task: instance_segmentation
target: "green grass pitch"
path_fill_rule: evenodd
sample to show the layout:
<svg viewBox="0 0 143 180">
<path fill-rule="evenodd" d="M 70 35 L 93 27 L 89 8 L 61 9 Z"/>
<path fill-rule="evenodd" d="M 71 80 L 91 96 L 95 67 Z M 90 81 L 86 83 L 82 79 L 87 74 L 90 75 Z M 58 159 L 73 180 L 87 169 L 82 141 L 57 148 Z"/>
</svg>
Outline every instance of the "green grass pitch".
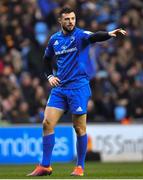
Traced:
<svg viewBox="0 0 143 180">
<path fill-rule="evenodd" d="M 82 177 L 74 177 L 74 179 L 84 179 L 82 178 L 89 179 L 139 179 L 143 178 L 143 162 L 141 163 L 99 163 L 87 162 L 86 164 L 85 171 L 85 175 Z M 65 164 L 67 163 L 63 164 L 53 164 L 53 174 L 50 176 L 34 177 L 26 177 L 26 174 L 30 173 L 34 168 L 34 165 L 0 165 L 0 179 L 73 179 L 73 177 L 69 175 L 73 169 L 74 165 L 73 163 Z"/>
</svg>

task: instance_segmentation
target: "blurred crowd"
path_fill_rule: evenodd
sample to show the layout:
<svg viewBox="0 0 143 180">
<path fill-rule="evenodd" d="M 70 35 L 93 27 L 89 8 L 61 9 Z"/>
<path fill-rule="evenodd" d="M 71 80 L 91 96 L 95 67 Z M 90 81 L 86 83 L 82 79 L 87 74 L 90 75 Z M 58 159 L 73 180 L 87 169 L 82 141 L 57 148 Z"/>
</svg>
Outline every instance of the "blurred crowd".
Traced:
<svg viewBox="0 0 143 180">
<path fill-rule="evenodd" d="M 77 14 L 77 26 L 95 32 L 101 30 L 109 31 L 121 27 L 127 31 L 128 37 L 119 36 L 115 39 L 111 39 L 105 42 L 93 44 L 91 48 L 90 53 L 96 67 L 96 74 L 91 81 L 91 86 L 93 95 L 88 104 L 88 120 L 91 122 L 121 122 L 124 120 L 132 121 L 134 119 L 138 120 L 143 120 L 143 32 L 143 0 L 66 0 L 1 0 L 0 3 L 0 120 L 12 123 L 32 123 L 41 122 L 43 118 L 43 114 L 47 99 L 51 89 L 42 72 L 42 59 L 49 36 L 60 29 L 59 25 L 57 21 L 59 11 L 63 6 L 67 4 L 74 8 Z M 70 122 L 68 116 L 65 121 Z"/>
</svg>

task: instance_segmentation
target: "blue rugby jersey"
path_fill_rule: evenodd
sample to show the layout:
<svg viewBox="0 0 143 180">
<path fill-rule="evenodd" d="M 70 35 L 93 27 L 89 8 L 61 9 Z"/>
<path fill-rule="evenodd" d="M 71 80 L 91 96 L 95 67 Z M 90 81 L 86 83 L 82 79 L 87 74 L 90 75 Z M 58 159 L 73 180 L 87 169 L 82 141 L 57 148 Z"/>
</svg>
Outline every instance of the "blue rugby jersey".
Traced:
<svg viewBox="0 0 143 180">
<path fill-rule="evenodd" d="M 60 79 L 60 86 L 64 88 L 71 89 L 78 88 L 85 84 L 89 83 L 89 72 L 87 72 L 88 68 L 87 69 L 89 58 L 89 49 L 90 43 L 88 39 L 88 37 L 93 33 L 89 31 L 84 31 L 83 29 L 75 28 L 72 32 L 67 34 L 68 35 L 64 35 L 62 31 L 60 31 L 52 35 L 49 41 L 48 46 L 45 51 L 45 57 L 51 57 L 56 56 L 57 70 L 56 76 Z"/>
</svg>

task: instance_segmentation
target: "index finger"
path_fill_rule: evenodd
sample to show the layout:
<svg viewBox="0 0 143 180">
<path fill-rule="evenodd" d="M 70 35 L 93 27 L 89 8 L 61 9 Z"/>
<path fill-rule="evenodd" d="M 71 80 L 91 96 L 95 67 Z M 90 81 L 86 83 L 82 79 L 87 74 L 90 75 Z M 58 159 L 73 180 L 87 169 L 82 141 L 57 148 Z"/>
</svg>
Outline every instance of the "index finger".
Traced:
<svg viewBox="0 0 143 180">
<path fill-rule="evenodd" d="M 59 82 L 60 82 L 60 79 L 57 77 L 54 78 Z"/>
<path fill-rule="evenodd" d="M 128 33 L 124 30 L 121 30 L 120 32 L 125 35 Z"/>
</svg>

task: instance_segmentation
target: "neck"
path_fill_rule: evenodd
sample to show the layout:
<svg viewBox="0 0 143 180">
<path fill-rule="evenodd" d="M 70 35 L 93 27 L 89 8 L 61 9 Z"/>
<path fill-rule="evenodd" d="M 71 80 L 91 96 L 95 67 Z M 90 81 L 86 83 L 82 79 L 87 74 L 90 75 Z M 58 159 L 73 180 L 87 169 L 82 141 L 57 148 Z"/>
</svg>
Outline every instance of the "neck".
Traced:
<svg viewBox="0 0 143 180">
<path fill-rule="evenodd" d="M 64 35 L 68 35 L 66 34 L 70 33 L 62 28 L 62 31 Z"/>
</svg>

